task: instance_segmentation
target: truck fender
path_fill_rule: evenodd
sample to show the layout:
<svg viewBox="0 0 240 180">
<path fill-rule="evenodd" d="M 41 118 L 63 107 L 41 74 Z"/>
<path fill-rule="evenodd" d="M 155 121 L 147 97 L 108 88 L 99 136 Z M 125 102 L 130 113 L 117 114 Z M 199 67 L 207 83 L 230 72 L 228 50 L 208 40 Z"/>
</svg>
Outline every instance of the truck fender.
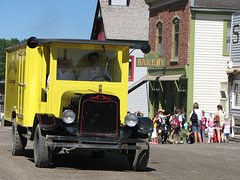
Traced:
<svg viewBox="0 0 240 180">
<path fill-rule="evenodd" d="M 59 121 L 54 115 L 50 114 L 40 114 L 36 113 L 34 119 L 32 130 L 31 137 L 30 135 L 30 140 L 33 140 L 34 139 L 34 135 L 36 127 L 39 123 L 40 127 L 40 128 L 45 130 L 48 131 L 55 129 L 59 124 L 60 123 Z"/>
</svg>

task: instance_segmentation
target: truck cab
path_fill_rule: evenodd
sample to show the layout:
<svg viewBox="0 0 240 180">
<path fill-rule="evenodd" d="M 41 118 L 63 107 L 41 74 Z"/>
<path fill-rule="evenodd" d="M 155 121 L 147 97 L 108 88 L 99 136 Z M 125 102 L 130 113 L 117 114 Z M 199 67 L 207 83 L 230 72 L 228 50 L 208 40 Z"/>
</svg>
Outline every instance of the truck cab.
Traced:
<svg viewBox="0 0 240 180">
<path fill-rule="evenodd" d="M 36 167 L 47 167 L 51 166 L 53 155 L 63 149 L 67 151 L 86 150 L 90 151 L 94 157 L 103 157 L 106 151 L 112 151 L 127 155 L 129 160 L 130 167 L 135 170 L 144 170 L 148 164 L 149 152 L 148 133 L 152 132 L 152 123 L 150 119 L 146 117 L 137 117 L 133 114 L 127 114 L 128 80 L 128 66 L 129 48 L 134 46 L 134 44 L 105 41 L 53 39 L 38 39 L 32 36 L 28 40 L 11 47 L 7 48 L 6 65 L 5 107 L 4 118 L 6 120 L 12 122 L 12 155 L 23 155 L 28 140 L 34 141 L 34 161 Z"/>
</svg>

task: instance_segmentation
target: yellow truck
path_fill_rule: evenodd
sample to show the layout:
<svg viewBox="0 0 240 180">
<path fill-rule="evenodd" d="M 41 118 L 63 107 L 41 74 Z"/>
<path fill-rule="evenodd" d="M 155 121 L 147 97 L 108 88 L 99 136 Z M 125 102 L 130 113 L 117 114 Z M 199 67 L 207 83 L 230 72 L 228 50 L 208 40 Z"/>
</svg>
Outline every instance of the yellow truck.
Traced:
<svg viewBox="0 0 240 180">
<path fill-rule="evenodd" d="M 144 170 L 147 165 L 149 157 L 149 150 L 148 133 L 152 132 L 152 123 L 150 119 L 146 117 L 137 117 L 133 114 L 127 114 L 128 81 L 129 55 L 129 48 L 136 45 L 129 43 L 122 43 L 107 41 L 78 40 L 74 39 L 39 39 L 32 37 L 27 40 L 6 49 L 6 73 L 5 96 L 5 106 L 4 119 L 12 123 L 12 155 L 24 155 L 24 150 L 28 140 L 34 141 L 34 161 L 36 167 L 50 167 L 52 164 L 52 157 L 63 149 L 68 152 L 79 150 L 87 150 L 91 152 L 93 157 L 103 157 L 106 151 L 112 151 L 127 155 L 130 167 L 134 170 Z M 141 50 L 147 54 L 150 50 L 149 45 L 143 45 Z"/>
</svg>

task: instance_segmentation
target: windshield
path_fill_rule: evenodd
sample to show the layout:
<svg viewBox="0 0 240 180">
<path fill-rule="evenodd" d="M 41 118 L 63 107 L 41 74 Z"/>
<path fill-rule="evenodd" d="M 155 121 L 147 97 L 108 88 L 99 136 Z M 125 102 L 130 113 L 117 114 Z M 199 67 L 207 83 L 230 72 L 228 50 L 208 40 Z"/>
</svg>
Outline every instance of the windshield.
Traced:
<svg viewBox="0 0 240 180">
<path fill-rule="evenodd" d="M 98 50 L 94 51 L 89 49 L 71 49 L 59 48 L 57 52 L 57 75 L 56 80 L 83 81 L 98 81 L 117 82 L 121 82 L 121 70 L 118 59 L 118 51 L 109 50 L 103 51 L 105 50 Z"/>
</svg>

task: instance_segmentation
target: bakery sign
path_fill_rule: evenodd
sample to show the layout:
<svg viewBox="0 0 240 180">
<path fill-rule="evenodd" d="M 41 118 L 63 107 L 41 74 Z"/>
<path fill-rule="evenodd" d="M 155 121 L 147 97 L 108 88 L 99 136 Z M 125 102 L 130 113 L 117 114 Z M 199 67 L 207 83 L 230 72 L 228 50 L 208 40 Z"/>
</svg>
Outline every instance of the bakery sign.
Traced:
<svg viewBox="0 0 240 180">
<path fill-rule="evenodd" d="M 136 66 L 139 67 L 166 67 L 166 58 L 160 57 L 158 53 L 152 50 L 148 53 L 149 54 L 144 55 L 144 58 L 136 58 Z"/>
</svg>

